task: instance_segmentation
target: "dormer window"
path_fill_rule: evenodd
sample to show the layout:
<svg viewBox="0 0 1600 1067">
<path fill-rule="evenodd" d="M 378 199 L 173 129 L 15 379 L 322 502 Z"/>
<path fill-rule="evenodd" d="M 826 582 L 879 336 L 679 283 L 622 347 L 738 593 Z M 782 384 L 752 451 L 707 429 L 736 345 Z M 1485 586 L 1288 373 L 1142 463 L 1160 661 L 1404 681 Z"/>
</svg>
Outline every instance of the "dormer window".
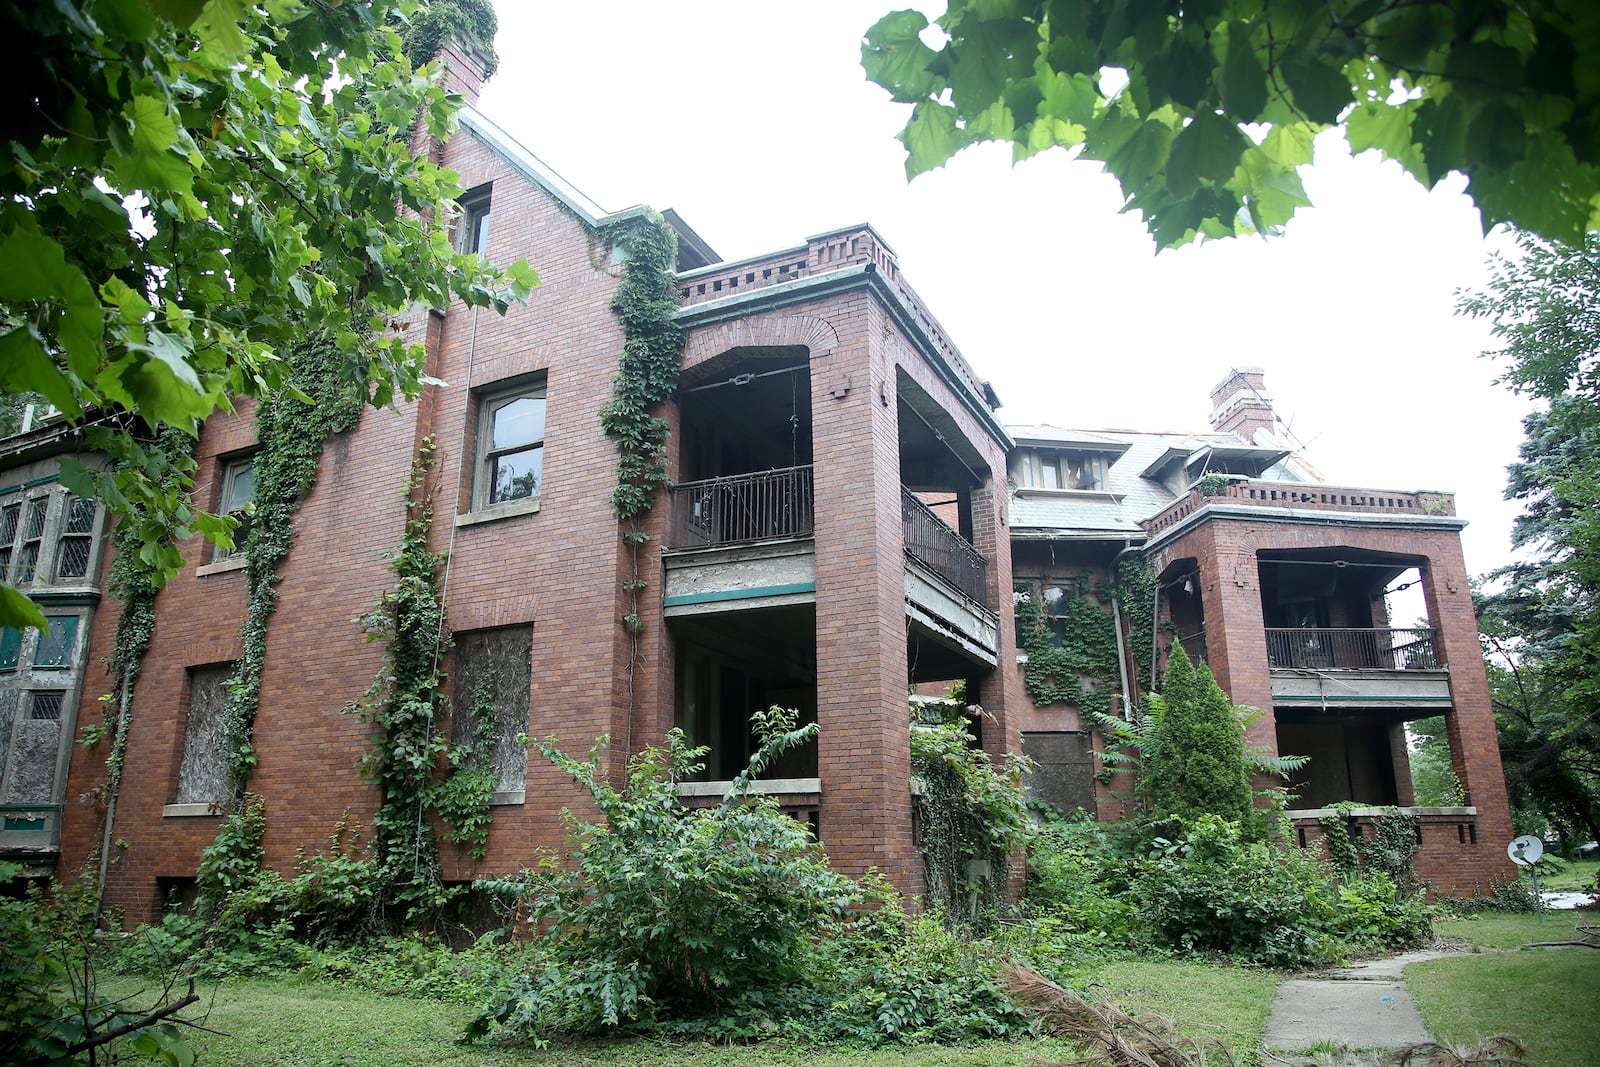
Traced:
<svg viewBox="0 0 1600 1067">
<path fill-rule="evenodd" d="M 1106 487 L 1107 458 L 1100 454 L 1039 449 L 1023 449 L 1018 451 L 1013 465 L 1012 476 L 1020 487 L 1053 490 L 1083 490 L 1104 491 Z"/>
</svg>

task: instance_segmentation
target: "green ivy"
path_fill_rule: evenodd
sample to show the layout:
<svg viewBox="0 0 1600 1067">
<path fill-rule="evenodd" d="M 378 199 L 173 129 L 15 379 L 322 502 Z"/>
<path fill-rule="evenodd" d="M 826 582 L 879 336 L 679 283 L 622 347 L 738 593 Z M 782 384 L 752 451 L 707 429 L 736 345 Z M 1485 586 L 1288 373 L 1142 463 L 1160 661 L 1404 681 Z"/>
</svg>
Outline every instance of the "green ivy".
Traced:
<svg viewBox="0 0 1600 1067">
<path fill-rule="evenodd" d="M 1146 692 L 1150 687 L 1149 649 L 1140 647 L 1139 635 L 1150 633 L 1156 579 L 1143 558 L 1128 558 L 1118 565 L 1114 582 L 1095 581 L 1090 571 L 1081 572 L 1068 586 L 1066 603 L 1058 608 L 1049 626 L 1042 615 L 1042 604 L 1018 617 L 1018 643 L 1028 656 L 1024 670 L 1025 688 L 1036 707 L 1060 703 L 1074 707 L 1092 718 L 1110 714 L 1121 683 L 1116 624 L 1111 605 L 1117 600 L 1127 621 L 1128 647 L 1134 652 L 1137 685 Z"/>
<path fill-rule="evenodd" d="M 925 900 L 950 916 L 976 921 L 1004 900 L 1011 855 L 1028 845 L 1032 829 L 1021 781 L 1033 764 L 1024 757 L 1008 753 L 998 769 L 960 721 L 931 726 L 912 726 L 911 761 L 919 815 L 917 846 L 923 857 L 926 877 Z M 969 907 L 968 898 L 976 890 L 976 911 Z M 968 864 L 975 862 L 983 866 L 969 872 Z"/>
<path fill-rule="evenodd" d="M 248 599 L 242 634 L 242 653 L 230 682 L 221 743 L 228 756 L 234 799 L 242 798 L 256 759 L 251 737 L 259 699 L 268 625 L 278 603 L 278 569 L 295 540 L 294 518 L 301 502 L 314 486 L 325 440 L 332 434 L 352 428 L 359 419 L 365 398 L 343 373 L 344 355 L 330 337 L 312 334 L 283 354 L 289 367 L 288 387 L 263 404 L 256 415 L 258 449 L 253 458 L 255 497 L 248 535 L 242 546 Z"/>
<path fill-rule="evenodd" d="M 494 74 L 498 67 L 498 58 L 492 46 L 497 30 L 497 17 L 491 4 L 483 0 L 428 0 L 421 10 L 412 15 L 403 35 L 405 55 L 415 69 L 432 61 L 449 38 L 458 37 L 483 51 L 485 78 Z"/>
<path fill-rule="evenodd" d="M 1382 872 L 1402 891 L 1408 891 L 1417 885 L 1415 858 L 1418 848 L 1418 824 L 1415 817 L 1397 807 L 1386 806 L 1372 819 L 1373 833 L 1371 838 L 1353 836 L 1350 831 L 1353 821 L 1353 810 L 1361 805 L 1346 801 L 1335 806 L 1335 813 L 1320 819 L 1323 840 L 1333 865 L 1342 878 L 1353 878 L 1364 872 Z"/>
<path fill-rule="evenodd" d="M 465 746 L 452 746 L 437 728 L 448 712 L 442 665 L 449 645 L 440 577 L 444 558 L 427 547 L 434 517 L 433 500 L 425 491 L 426 476 L 434 464 L 432 438 L 420 448 L 407 485 L 409 516 L 400 548 L 390 555 L 396 588 L 381 595 L 375 608 L 360 619 L 368 640 L 386 645 L 382 666 L 363 698 L 345 709 L 361 722 L 378 728 L 371 748 L 361 759 L 361 775 L 374 781 L 380 792 L 373 846 L 388 895 L 386 902 L 398 905 L 407 924 L 428 917 L 447 901 L 451 893 L 443 887 L 439 848 L 429 817 L 436 814 L 446 823 L 448 840 L 467 846 L 474 857 L 484 854 L 491 817 L 492 772 L 481 763 L 493 746 L 492 701 L 481 687 L 474 700 L 474 737 Z"/>
<path fill-rule="evenodd" d="M 472 722 L 472 739 L 452 747 L 447 754 L 450 772 L 436 784 L 434 805 L 446 825 L 445 836 L 451 843 L 465 848 L 473 858 L 481 859 L 487 855 L 487 842 L 492 820 L 491 801 L 499 781 L 493 765 L 496 737 L 493 671 L 480 678 L 468 708 L 456 708 L 454 714 L 469 714 Z"/>
<path fill-rule="evenodd" d="M 612 508 L 623 526 L 621 536 L 629 551 L 630 571 L 622 583 L 629 609 L 621 616 L 632 643 L 629 660 L 630 685 L 643 620 L 639 608 L 639 593 L 648 586 L 640 566 L 640 550 L 649 538 L 640 526 L 643 518 L 653 507 L 659 490 L 668 484 L 666 446 L 670 430 L 668 422 L 655 412 L 675 394 L 687 333 L 673 318 L 678 306 L 673 271 L 677 250 L 676 234 L 659 215 L 652 214 L 616 234 L 627 253 L 623 274 L 610 306 L 623 329 L 624 344 L 613 386 L 613 398 L 599 411 L 602 429 L 618 448 L 617 484 L 611 495 Z"/>
<path fill-rule="evenodd" d="M 1109 713 L 1113 706 L 1113 695 L 1118 692 L 1118 659 L 1114 619 L 1101 597 L 1108 592 L 1104 587 L 1092 588 L 1092 574 L 1083 571 L 1067 588 L 1066 603 L 1056 608 L 1056 628 L 1052 632 L 1040 611 L 1026 612 L 1019 620 L 1019 641 L 1028 657 L 1025 669 L 1025 686 L 1035 705 L 1065 704 L 1089 713 Z"/>
</svg>

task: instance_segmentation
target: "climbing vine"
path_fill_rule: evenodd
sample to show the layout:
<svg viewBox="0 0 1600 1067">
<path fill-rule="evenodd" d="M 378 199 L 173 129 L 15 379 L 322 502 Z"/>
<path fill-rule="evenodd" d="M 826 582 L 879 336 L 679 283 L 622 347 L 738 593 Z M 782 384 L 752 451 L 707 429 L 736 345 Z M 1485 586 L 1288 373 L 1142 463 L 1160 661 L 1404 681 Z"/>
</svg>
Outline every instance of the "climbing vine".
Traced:
<svg viewBox="0 0 1600 1067">
<path fill-rule="evenodd" d="M 1033 765 L 1025 757 L 1008 753 L 1002 766 L 996 767 L 959 720 L 933 725 L 913 725 L 911 736 L 912 776 L 919 816 L 917 846 L 924 859 L 927 902 L 943 908 L 950 917 L 974 922 L 1004 900 L 1011 855 L 1027 845 L 1032 829 L 1021 781 Z"/>
<path fill-rule="evenodd" d="M 1049 622 L 1040 610 L 1023 611 L 1019 623 L 1019 641 L 1028 655 L 1025 673 L 1026 689 L 1037 707 L 1061 702 L 1086 712 L 1110 713 L 1118 686 L 1118 657 L 1113 617 L 1101 598 L 1110 592 L 1104 586 L 1092 587 L 1092 575 L 1085 571 L 1061 587 L 1064 602 L 1051 606 Z"/>
<path fill-rule="evenodd" d="M 1051 606 L 1048 622 L 1040 605 L 1025 605 L 1018 613 L 1018 643 L 1026 653 L 1025 686 L 1036 707 L 1059 703 L 1074 707 L 1093 718 L 1111 714 L 1120 684 L 1120 669 L 1115 617 L 1110 607 L 1115 597 L 1126 619 L 1126 643 L 1135 660 L 1137 685 L 1146 692 L 1150 689 L 1149 647 L 1141 649 L 1140 634 L 1150 634 L 1156 580 L 1143 558 L 1124 559 L 1117 567 L 1115 583 L 1103 580 L 1096 582 L 1091 572 L 1085 571 L 1061 587 L 1064 602 Z"/>
<path fill-rule="evenodd" d="M 630 636 L 629 700 L 632 705 L 632 678 L 643 621 L 639 609 L 639 594 L 648 586 L 640 565 L 642 546 L 649 540 L 641 524 L 668 478 L 665 459 L 670 426 L 656 411 L 674 395 L 687 332 L 673 318 L 678 305 L 672 272 L 677 250 L 676 235 L 660 216 L 652 215 L 617 236 L 628 252 L 623 274 L 610 306 L 625 335 L 618 373 L 613 380 L 613 397 L 600 411 L 602 429 L 618 448 L 617 484 L 610 499 L 622 529 L 621 536 L 629 551 L 630 568 L 622 586 L 629 606 L 622 619 Z"/>
<path fill-rule="evenodd" d="M 1418 824 L 1414 816 L 1394 806 L 1383 807 L 1372 820 L 1373 834 L 1371 838 L 1353 835 L 1350 829 L 1354 822 L 1354 809 L 1360 806 L 1350 802 L 1343 802 L 1335 806 L 1334 812 L 1320 819 L 1323 840 L 1334 868 L 1343 878 L 1354 878 L 1364 870 L 1383 872 L 1399 889 L 1408 890 L 1416 886 L 1415 857 L 1419 847 Z"/>
<path fill-rule="evenodd" d="M 242 632 L 242 652 L 229 685 L 221 743 L 228 758 L 233 798 L 241 799 L 256 761 L 251 737 L 259 699 L 268 625 L 278 603 L 278 569 L 295 542 L 294 515 L 315 482 L 324 443 L 331 434 L 352 428 L 360 417 L 365 398 L 343 373 L 344 355 L 330 337 L 312 334 L 284 354 L 290 369 L 289 386 L 262 405 L 256 416 L 258 450 L 252 458 L 255 491 L 253 510 L 242 545 L 248 601 Z"/>
<path fill-rule="evenodd" d="M 447 840 L 465 845 L 474 857 L 485 854 L 494 780 L 486 764 L 494 743 L 492 690 L 480 686 L 473 698 L 471 738 L 461 746 L 452 746 L 437 727 L 449 710 L 443 691 L 443 660 L 451 644 L 446 632 L 441 573 L 444 557 L 428 548 L 435 510 L 424 485 L 434 462 L 432 438 L 420 448 L 407 484 L 408 519 L 400 547 L 390 555 L 395 584 L 360 621 L 370 641 L 384 644 L 383 664 L 363 697 L 344 710 L 377 729 L 372 746 L 362 758 L 360 772 L 378 786 L 381 801 L 374 817 L 373 846 L 387 902 L 397 906 L 408 923 L 434 913 L 451 895 L 443 886 L 438 842 L 429 817 L 436 814 L 445 822 Z"/>
</svg>

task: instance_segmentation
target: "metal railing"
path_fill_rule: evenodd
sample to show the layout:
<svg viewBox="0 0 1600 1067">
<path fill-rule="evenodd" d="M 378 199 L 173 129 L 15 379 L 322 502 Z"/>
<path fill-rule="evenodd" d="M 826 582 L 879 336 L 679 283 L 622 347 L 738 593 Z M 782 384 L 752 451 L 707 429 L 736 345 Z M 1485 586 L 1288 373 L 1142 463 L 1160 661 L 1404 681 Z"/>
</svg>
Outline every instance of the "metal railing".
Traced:
<svg viewBox="0 0 1600 1067">
<path fill-rule="evenodd" d="M 1437 630 L 1428 628 L 1386 629 L 1336 628 L 1268 628 L 1266 632 L 1270 666 L 1286 668 L 1338 668 L 1392 670 L 1438 670 L 1444 667 L 1436 645 Z"/>
<path fill-rule="evenodd" d="M 968 541 L 938 518 L 936 514 L 912 493 L 902 489 L 902 511 L 905 552 L 925 565 L 980 605 L 987 607 L 986 584 L 987 560 Z"/>
<path fill-rule="evenodd" d="M 1207 662 L 1206 630 L 1202 629 L 1191 634 L 1180 635 L 1178 639 L 1192 663 L 1198 664 Z"/>
<path fill-rule="evenodd" d="M 707 479 L 673 486 L 669 489 L 672 508 L 671 548 L 705 548 L 771 539 L 804 537 L 813 534 L 814 516 L 813 468 L 805 466 Z"/>
</svg>

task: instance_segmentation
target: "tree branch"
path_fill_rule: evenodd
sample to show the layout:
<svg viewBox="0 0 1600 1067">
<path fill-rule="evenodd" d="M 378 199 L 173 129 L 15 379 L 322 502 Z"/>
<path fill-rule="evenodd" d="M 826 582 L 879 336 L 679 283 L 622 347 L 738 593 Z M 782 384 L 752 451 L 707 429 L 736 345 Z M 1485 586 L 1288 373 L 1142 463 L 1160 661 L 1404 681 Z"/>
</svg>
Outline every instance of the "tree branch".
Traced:
<svg viewBox="0 0 1600 1067">
<path fill-rule="evenodd" d="M 101 1046 L 127 1034 L 143 1029 L 173 1015 L 192 1004 L 202 999 L 194 990 L 194 981 L 191 977 L 188 995 L 177 1001 L 154 1010 L 142 1017 L 114 1027 L 100 1034 L 71 1046 L 66 1050 L 66 1055 L 70 1057 L 93 1048 Z"/>
</svg>

